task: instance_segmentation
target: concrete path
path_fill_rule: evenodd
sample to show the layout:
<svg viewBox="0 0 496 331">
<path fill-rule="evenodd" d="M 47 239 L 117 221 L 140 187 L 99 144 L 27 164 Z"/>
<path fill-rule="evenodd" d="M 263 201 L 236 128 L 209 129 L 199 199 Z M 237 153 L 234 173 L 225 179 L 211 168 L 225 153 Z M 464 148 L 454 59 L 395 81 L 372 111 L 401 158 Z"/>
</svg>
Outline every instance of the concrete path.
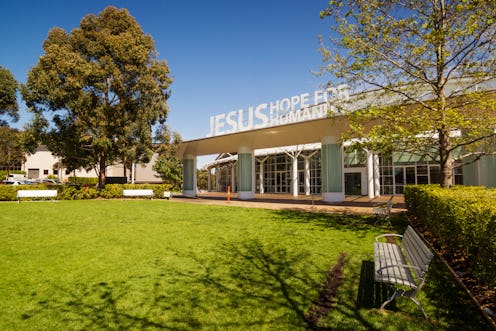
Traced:
<svg viewBox="0 0 496 331">
<path fill-rule="evenodd" d="M 226 193 L 218 192 L 201 192 L 198 197 L 192 198 L 179 195 L 173 195 L 173 200 L 181 202 L 204 204 L 210 204 L 254 208 L 279 209 L 293 209 L 320 212 L 371 215 L 373 211 L 374 204 L 386 202 L 391 196 L 383 196 L 373 199 L 362 196 L 347 196 L 344 202 L 336 203 L 330 203 L 324 202 L 320 196 L 302 196 L 294 197 L 290 195 L 282 194 L 257 194 L 255 199 L 251 200 L 239 200 L 236 193 L 232 193 L 229 200 Z M 393 206 L 392 213 L 406 212 L 403 196 L 395 196 L 393 199 Z"/>
</svg>

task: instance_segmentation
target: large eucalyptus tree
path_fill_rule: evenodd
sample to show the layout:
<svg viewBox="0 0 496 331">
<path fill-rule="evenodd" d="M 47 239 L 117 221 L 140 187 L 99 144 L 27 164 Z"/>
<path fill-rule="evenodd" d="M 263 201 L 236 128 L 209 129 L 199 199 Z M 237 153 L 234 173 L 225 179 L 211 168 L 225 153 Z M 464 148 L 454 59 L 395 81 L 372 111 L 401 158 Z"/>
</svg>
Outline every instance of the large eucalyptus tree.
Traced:
<svg viewBox="0 0 496 331">
<path fill-rule="evenodd" d="M 9 116 L 9 120 L 17 121 L 19 117 L 18 116 L 18 109 L 17 96 L 18 84 L 16 80 L 10 71 L 4 67 L 0 66 L 0 116 L 5 115 Z M 0 119 L 0 125 L 7 125 L 7 119 Z"/>
<path fill-rule="evenodd" d="M 39 123 L 48 123 L 43 129 L 42 139 L 55 153 L 62 157 L 64 163 L 95 170 L 99 177 L 99 187 L 105 186 L 106 167 L 120 160 L 126 150 L 132 149 L 139 145 L 140 155 L 133 154 L 137 162 L 142 158 L 148 158 L 152 150 L 152 139 L 153 125 L 165 122 L 168 112 L 167 99 L 169 95 L 169 86 L 172 81 L 167 63 L 159 59 L 151 36 L 144 33 L 140 26 L 126 9 L 120 9 L 110 6 L 97 15 L 90 14 L 82 19 L 79 27 L 68 33 L 60 28 L 52 28 L 43 44 L 44 53 L 28 74 L 27 83 L 22 86 L 22 93 L 28 107 L 38 115 L 36 127 L 40 127 Z"/>
</svg>

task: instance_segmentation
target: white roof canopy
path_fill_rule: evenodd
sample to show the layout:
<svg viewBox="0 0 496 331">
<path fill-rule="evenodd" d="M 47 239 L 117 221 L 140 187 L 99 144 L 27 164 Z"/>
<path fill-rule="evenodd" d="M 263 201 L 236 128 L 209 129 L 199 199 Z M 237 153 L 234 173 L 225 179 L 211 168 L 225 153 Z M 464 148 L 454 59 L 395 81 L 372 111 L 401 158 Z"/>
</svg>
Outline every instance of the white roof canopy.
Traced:
<svg viewBox="0 0 496 331">
<path fill-rule="evenodd" d="M 316 143 L 320 143 L 325 136 L 333 136 L 339 138 L 341 134 L 347 130 L 349 126 L 349 122 L 345 115 L 331 118 L 327 118 L 276 126 L 230 134 L 223 135 L 182 142 L 176 156 L 181 158 L 185 155 L 190 155 L 197 156 L 224 153 L 237 153 L 239 147 L 249 148 L 253 150 L 294 145 L 298 145 Z"/>
</svg>

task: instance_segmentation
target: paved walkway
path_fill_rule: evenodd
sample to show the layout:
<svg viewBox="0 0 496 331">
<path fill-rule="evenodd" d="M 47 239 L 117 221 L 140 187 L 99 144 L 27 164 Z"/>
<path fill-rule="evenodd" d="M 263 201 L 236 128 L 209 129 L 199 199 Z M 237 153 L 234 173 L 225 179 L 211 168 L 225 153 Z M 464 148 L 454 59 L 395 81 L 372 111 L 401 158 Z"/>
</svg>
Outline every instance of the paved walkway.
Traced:
<svg viewBox="0 0 496 331">
<path fill-rule="evenodd" d="M 172 200 L 183 202 L 203 204 L 211 204 L 227 206 L 235 206 L 253 208 L 280 209 L 293 209 L 322 212 L 355 214 L 368 215 L 372 214 L 374 204 L 386 202 L 391 196 L 383 196 L 372 199 L 362 196 L 347 196 L 344 202 L 336 203 L 329 203 L 322 201 L 321 196 L 302 196 L 294 197 L 290 195 L 282 194 L 257 194 L 254 200 L 239 200 L 236 193 L 232 193 L 229 201 L 226 193 L 218 192 L 202 192 L 198 197 L 192 198 L 186 197 L 179 195 L 174 195 Z M 392 213 L 400 213 L 406 211 L 403 196 L 395 196 L 393 199 L 393 206 Z"/>
</svg>

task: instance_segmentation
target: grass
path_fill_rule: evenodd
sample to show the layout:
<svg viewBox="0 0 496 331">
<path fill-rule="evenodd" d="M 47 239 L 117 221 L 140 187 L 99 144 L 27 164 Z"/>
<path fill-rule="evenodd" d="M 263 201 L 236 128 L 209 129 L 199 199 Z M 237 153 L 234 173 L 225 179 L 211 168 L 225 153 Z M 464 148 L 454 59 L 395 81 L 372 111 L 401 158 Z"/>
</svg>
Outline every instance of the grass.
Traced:
<svg viewBox="0 0 496 331">
<path fill-rule="evenodd" d="M 374 227 L 372 217 L 318 214 L 286 210 L 280 211 L 190 204 L 175 202 L 140 200 L 117 201 L 96 200 L 31 203 L 0 203 L 0 330 L 92 330 L 96 329 L 123 330 L 161 329 L 182 330 L 301 330 L 309 329 L 370 330 L 484 330 L 487 326 L 477 309 L 454 281 L 440 262 L 435 260 L 420 299 L 432 320 L 426 321 L 413 303 L 400 298 L 383 312 L 377 309 L 385 292 L 370 280 L 374 237 L 387 229 Z M 322 307 L 320 316 L 310 316 L 310 307 L 315 307 L 327 270 L 342 266 L 343 277 L 330 307 Z M 398 220 L 398 232 L 406 225 Z M 344 256 L 342 265 L 337 265 L 340 256 Z"/>
</svg>

